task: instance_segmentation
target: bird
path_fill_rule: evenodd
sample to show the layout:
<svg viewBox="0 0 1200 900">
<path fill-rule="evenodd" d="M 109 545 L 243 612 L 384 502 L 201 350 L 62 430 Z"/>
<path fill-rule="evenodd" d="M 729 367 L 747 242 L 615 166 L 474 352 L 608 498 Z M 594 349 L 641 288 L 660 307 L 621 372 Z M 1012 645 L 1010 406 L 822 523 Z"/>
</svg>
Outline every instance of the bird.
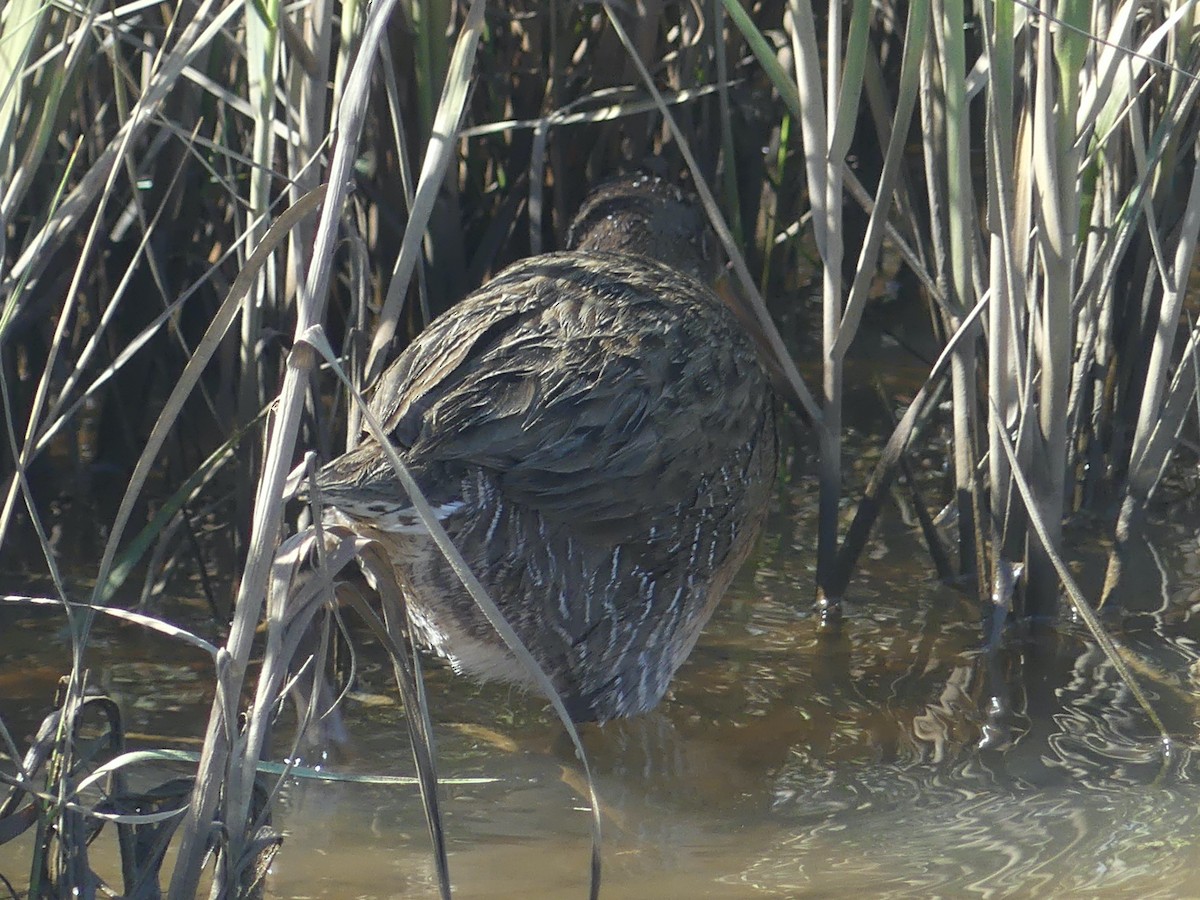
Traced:
<svg viewBox="0 0 1200 900">
<path fill-rule="evenodd" d="M 763 527 L 777 468 L 776 403 L 754 342 L 706 281 L 717 271 L 709 226 L 688 195 L 667 179 L 640 174 L 601 185 L 586 200 L 571 224 L 567 249 L 519 260 L 429 323 L 383 373 L 370 402 L 371 410 L 469 567 L 553 684 L 574 722 L 603 721 L 644 712 L 658 705 Z M 532 687 L 532 677 L 488 622 L 432 540 L 375 437 L 364 431 L 355 447 L 317 471 L 324 521 L 379 541 L 386 550 L 420 641 L 468 676 Z"/>
</svg>

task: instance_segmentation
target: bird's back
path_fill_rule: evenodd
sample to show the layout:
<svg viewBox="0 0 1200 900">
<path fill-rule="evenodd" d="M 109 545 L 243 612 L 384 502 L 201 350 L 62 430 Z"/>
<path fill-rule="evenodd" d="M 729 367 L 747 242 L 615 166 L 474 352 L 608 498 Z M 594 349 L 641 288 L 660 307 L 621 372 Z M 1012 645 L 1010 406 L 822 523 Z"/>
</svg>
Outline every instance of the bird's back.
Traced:
<svg viewBox="0 0 1200 900">
<path fill-rule="evenodd" d="M 575 718 L 608 718 L 647 709 L 658 701 L 760 529 L 775 467 L 773 401 L 752 342 L 708 287 L 665 264 L 637 255 L 592 250 L 541 255 L 516 264 L 429 325 L 382 377 L 371 406 L 474 572 L 565 698 Z M 384 540 L 407 591 L 415 620 L 428 642 L 460 668 L 487 677 L 523 680 L 519 667 L 431 544 L 372 437 L 325 468 L 320 479 L 334 519 Z"/>
</svg>

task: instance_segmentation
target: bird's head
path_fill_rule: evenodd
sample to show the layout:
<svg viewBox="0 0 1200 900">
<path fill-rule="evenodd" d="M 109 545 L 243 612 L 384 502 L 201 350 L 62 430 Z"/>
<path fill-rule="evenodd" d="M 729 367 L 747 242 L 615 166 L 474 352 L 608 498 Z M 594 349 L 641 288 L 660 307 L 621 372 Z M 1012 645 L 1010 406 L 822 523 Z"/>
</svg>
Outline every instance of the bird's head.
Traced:
<svg viewBox="0 0 1200 900">
<path fill-rule="evenodd" d="M 702 212 L 685 192 L 667 180 L 650 175 L 641 174 L 619 178 L 601 185 L 587 197 L 570 226 L 567 249 L 583 251 L 595 250 L 636 254 L 652 258 L 692 275 L 709 284 L 715 281 L 720 268 L 715 239 Z"/>
</svg>

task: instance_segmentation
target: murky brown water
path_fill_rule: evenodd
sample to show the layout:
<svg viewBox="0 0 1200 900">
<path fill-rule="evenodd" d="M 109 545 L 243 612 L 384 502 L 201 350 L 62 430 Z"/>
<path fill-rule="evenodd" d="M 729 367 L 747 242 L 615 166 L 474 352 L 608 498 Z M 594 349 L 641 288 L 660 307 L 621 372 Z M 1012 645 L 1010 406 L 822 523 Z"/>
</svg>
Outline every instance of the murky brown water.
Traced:
<svg viewBox="0 0 1200 900">
<path fill-rule="evenodd" d="M 1120 615 L 1109 614 L 1108 625 L 1145 660 L 1146 684 L 1176 738 L 1168 755 L 1102 656 L 1067 615 L 1056 632 L 1035 643 L 1017 641 L 991 661 L 979 648 L 978 612 L 958 592 L 932 582 L 920 539 L 892 516 L 872 546 L 840 635 L 820 634 L 810 611 L 812 485 L 802 478 L 783 488 L 755 568 L 743 573 L 679 677 L 669 700 L 653 715 L 584 732 L 605 811 L 604 897 L 621 898 L 888 896 L 1200 897 L 1200 793 L 1195 755 L 1198 700 L 1188 672 L 1200 656 L 1200 519 L 1189 504 L 1173 507 L 1174 524 L 1157 524 Z M 495 777 L 495 783 L 446 789 L 444 806 L 456 896 L 554 898 L 586 895 L 588 824 L 580 773 L 556 724 L 538 700 L 495 686 L 476 686 L 433 664 L 428 673 L 443 775 Z M 276 821 L 288 836 L 269 879 L 271 896 L 324 898 L 433 896 L 433 874 L 416 789 L 292 781 L 283 791 Z M 95 644 L 93 671 L 126 711 L 128 728 L 146 745 L 183 745 L 202 734 L 212 675 L 202 655 L 131 627 L 102 626 Z M 18 618 L 0 611 L 0 713 L 19 740 L 35 728 L 68 657 L 59 619 L 51 615 Z M 413 767 L 383 658 L 366 647 L 360 689 L 346 704 L 354 756 L 335 767 L 352 773 L 407 774 Z M 19 886 L 27 881 L 28 844 L 0 847 L 0 872 Z M 1085 587 L 1100 578 L 1088 535 L 1078 534 Z"/>
</svg>

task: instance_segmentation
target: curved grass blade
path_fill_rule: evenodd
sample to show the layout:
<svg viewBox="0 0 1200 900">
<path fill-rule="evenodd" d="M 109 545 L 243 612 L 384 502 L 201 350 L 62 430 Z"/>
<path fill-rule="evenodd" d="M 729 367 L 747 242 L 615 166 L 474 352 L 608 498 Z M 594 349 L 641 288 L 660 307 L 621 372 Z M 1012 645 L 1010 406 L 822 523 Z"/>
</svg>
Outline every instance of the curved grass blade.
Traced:
<svg viewBox="0 0 1200 900">
<path fill-rule="evenodd" d="M 171 638 L 176 638 L 206 652 L 215 660 L 219 649 L 207 641 L 178 626 L 155 617 L 129 610 L 78 602 L 67 601 L 66 606 L 73 608 L 84 609 L 116 619 L 145 627 Z M 9 594 L 0 596 L 0 602 L 15 605 L 52 606 L 61 609 L 64 605 L 63 601 L 55 598 L 39 597 Z"/>
<path fill-rule="evenodd" d="M 228 458 L 230 453 L 240 444 L 243 438 L 267 414 L 264 409 L 245 428 L 237 431 L 205 460 L 161 506 L 153 517 L 114 560 L 107 582 L 95 596 L 94 603 L 100 607 L 106 606 L 114 593 L 125 581 L 133 569 L 172 519 Z"/>
<path fill-rule="evenodd" d="M 701 175 L 701 170 L 682 132 L 662 97 L 610 3 L 606 0 L 603 4 L 609 20 L 625 48 L 630 59 L 668 126 L 693 175 L 693 183 L 714 228 L 732 262 L 740 286 L 750 300 L 750 308 L 771 351 L 795 394 L 797 400 L 815 424 L 823 421 L 823 415 L 786 348 L 767 310 L 764 302 L 712 194 Z M 738 5 L 727 1 L 727 7 Z"/>
<path fill-rule="evenodd" d="M 103 588 L 112 572 L 119 542 L 132 515 L 134 505 L 157 455 L 184 403 L 233 321 L 262 266 L 296 223 L 316 209 L 325 197 L 326 189 L 323 185 L 305 196 L 279 216 L 247 259 L 246 265 L 237 277 L 166 401 L 132 474 L 126 492 L 114 521 L 100 566 L 93 602 L 99 602 Z"/>
</svg>

